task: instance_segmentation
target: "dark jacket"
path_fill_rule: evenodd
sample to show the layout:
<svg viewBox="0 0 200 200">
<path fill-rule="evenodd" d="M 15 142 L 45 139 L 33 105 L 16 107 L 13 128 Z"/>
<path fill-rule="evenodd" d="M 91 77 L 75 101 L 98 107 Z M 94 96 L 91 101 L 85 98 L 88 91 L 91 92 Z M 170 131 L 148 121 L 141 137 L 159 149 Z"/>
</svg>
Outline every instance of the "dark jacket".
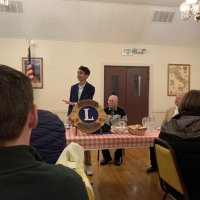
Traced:
<svg viewBox="0 0 200 200">
<path fill-rule="evenodd" d="M 77 173 L 70 169 L 61 165 L 56 165 L 48 164 L 41 162 L 40 157 L 34 149 L 29 146 L 21 145 L 22 146 L 4 147 L 0 147 L 0 199 L 5 200 L 65 200 L 88 200 L 86 189 L 81 177 Z"/>
<path fill-rule="evenodd" d="M 200 160 L 200 111 L 196 112 L 186 112 L 176 115 L 170 122 L 164 123 L 160 133 L 159 137 L 168 142 L 175 152 L 180 169 L 192 200 L 199 200 L 200 198 Z"/>
<path fill-rule="evenodd" d="M 90 84 L 87 81 L 83 89 L 81 96 L 79 100 L 84 100 L 88 99 L 92 100 L 95 92 L 95 87 Z M 71 87 L 70 96 L 70 102 L 78 102 L 78 97 L 79 83 L 76 84 Z M 68 110 L 68 115 L 70 115 L 72 111 L 73 107 L 73 105 L 69 105 Z"/>
<path fill-rule="evenodd" d="M 38 123 L 36 128 L 32 130 L 30 141 L 30 143 L 39 153 L 45 162 L 54 164 L 57 160 L 59 156 L 62 152 L 65 147 L 66 147 L 66 143 L 65 128 L 63 123 L 59 118 L 57 115 L 45 110 L 38 110 Z"/>
</svg>

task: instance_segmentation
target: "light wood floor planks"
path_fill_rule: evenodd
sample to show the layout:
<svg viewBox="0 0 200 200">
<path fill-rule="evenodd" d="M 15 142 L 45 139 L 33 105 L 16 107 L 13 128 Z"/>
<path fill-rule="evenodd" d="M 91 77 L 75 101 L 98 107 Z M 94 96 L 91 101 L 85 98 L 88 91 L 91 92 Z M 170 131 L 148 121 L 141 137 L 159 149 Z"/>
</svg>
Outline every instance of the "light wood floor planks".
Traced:
<svg viewBox="0 0 200 200">
<path fill-rule="evenodd" d="M 131 149 L 125 149 L 125 156 L 123 162 L 121 166 L 116 166 L 112 163 L 101 167 L 97 160 L 97 151 L 92 151 L 92 163 L 94 172 L 94 176 L 90 179 L 94 182 L 93 187 L 95 195 L 95 200 L 161 200 L 164 194 L 164 193 L 160 187 L 159 182 L 157 171 L 147 175 L 146 170 L 149 166 L 150 161 L 149 160 L 149 148 L 133 148 Z M 167 200 L 173 199 L 168 195 Z M 102 155 L 100 151 L 100 160 L 102 159 Z M 114 151 L 111 150 L 112 156 Z"/>
</svg>

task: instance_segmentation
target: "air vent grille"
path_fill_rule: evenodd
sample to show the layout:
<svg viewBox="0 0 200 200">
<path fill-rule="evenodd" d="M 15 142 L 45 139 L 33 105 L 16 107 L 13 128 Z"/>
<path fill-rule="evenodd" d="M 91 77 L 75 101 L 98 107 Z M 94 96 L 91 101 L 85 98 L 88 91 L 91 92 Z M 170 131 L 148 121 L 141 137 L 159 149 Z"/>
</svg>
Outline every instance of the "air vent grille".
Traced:
<svg viewBox="0 0 200 200">
<path fill-rule="evenodd" d="M 0 5 L 0 13 L 23 13 L 23 6 L 21 1 L 9 1 L 9 5 L 7 6 L 1 7 Z"/>
<path fill-rule="evenodd" d="M 172 22 L 175 15 L 175 12 L 173 11 L 154 11 L 152 18 L 152 22 L 166 23 L 170 23 Z"/>
</svg>

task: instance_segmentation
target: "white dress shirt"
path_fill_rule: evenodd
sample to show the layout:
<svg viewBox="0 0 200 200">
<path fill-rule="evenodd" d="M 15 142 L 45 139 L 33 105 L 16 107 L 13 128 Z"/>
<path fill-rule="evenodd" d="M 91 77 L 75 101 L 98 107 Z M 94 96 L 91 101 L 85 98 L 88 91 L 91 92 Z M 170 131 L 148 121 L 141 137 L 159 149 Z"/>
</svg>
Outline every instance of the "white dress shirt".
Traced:
<svg viewBox="0 0 200 200">
<path fill-rule="evenodd" d="M 79 85 L 78 96 L 78 101 L 79 101 L 82 93 L 85 86 L 85 84 L 82 86 Z"/>
</svg>

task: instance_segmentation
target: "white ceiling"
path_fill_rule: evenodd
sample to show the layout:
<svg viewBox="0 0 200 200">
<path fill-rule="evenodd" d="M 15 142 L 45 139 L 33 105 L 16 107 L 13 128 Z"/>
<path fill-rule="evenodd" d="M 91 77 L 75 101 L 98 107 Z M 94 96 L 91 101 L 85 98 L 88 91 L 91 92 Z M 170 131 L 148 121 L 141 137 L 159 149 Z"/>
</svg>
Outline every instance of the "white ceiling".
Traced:
<svg viewBox="0 0 200 200">
<path fill-rule="evenodd" d="M 24 13 L 0 13 L 0 37 L 28 38 L 37 39 L 58 40 L 79 41 L 96 42 L 119 43 L 149 44 L 164 45 L 191 46 L 200 46 L 200 22 L 197 23 L 192 16 L 188 21 L 183 21 L 180 17 L 179 5 L 181 4 L 182 0 L 84 0 L 22 0 L 22 2 Z M 154 11 L 166 11 L 175 12 L 175 15 L 171 23 L 160 23 L 151 21 Z"/>
</svg>

